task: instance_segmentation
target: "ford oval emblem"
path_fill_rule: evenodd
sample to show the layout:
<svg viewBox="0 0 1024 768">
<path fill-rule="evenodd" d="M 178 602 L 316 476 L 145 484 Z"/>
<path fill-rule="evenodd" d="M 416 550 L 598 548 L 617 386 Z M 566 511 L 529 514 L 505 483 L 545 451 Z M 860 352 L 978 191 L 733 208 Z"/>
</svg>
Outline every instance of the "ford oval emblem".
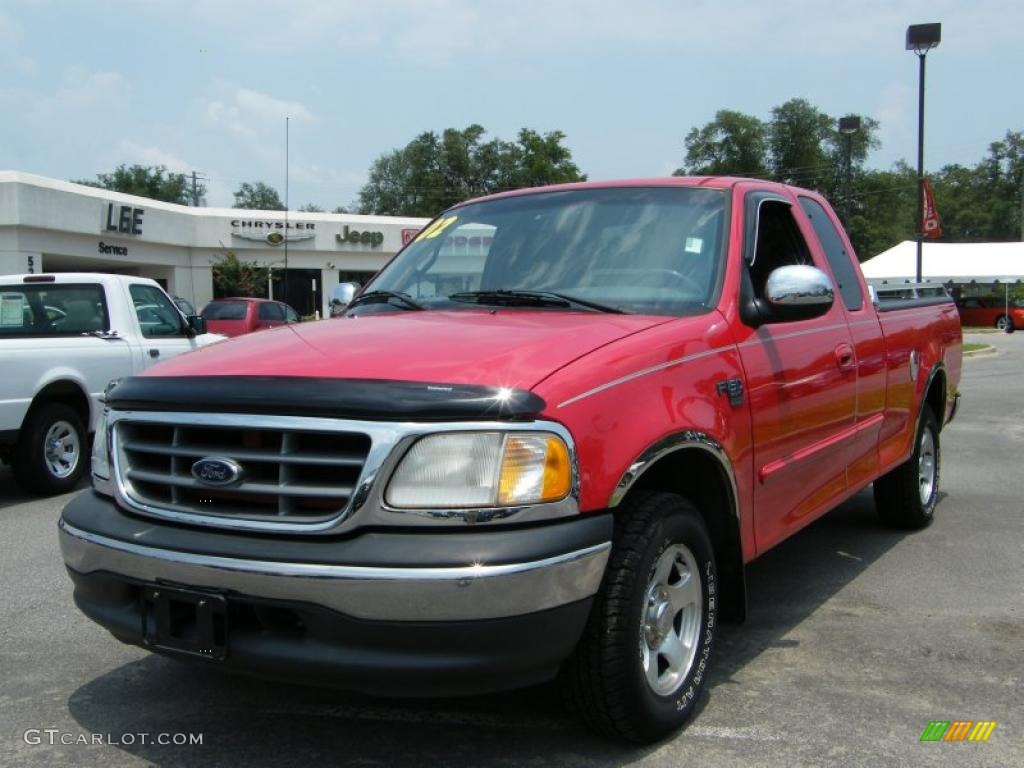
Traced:
<svg viewBox="0 0 1024 768">
<path fill-rule="evenodd" d="M 195 479 L 206 485 L 213 486 L 225 486 L 230 485 L 240 480 L 242 475 L 242 469 L 240 465 L 230 459 L 221 457 L 205 457 L 195 462 L 191 468 L 191 473 Z"/>
</svg>

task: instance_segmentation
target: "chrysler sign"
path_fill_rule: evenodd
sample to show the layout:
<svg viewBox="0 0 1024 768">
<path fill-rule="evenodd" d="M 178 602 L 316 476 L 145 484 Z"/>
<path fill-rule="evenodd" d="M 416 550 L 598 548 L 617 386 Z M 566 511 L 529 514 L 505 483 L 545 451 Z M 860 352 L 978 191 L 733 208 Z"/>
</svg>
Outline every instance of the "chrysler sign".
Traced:
<svg viewBox="0 0 1024 768">
<path fill-rule="evenodd" d="M 232 236 L 245 239 L 262 241 L 272 245 L 280 245 L 286 239 L 291 242 L 315 238 L 315 222 L 294 222 L 254 220 L 231 220 Z"/>
</svg>

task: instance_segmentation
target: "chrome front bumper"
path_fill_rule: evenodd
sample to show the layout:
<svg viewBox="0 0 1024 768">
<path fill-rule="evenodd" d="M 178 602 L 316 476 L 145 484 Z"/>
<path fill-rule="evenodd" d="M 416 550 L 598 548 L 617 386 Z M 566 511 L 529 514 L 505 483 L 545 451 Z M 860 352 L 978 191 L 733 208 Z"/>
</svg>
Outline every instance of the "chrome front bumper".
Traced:
<svg viewBox="0 0 1024 768">
<path fill-rule="evenodd" d="M 359 619 L 385 621 L 458 621 L 494 619 L 533 613 L 586 599 L 598 591 L 610 550 L 610 541 L 533 561 L 490 565 L 482 563 L 456 567 L 377 567 L 253 560 L 174 551 L 117 539 L 82 530 L 60 519 L 59 541 L 66 566 L 79 574 L 106 572 L 143 582 L 159 582 L 238 593 L 259 598 L 310 603 Z"/>
</svg>

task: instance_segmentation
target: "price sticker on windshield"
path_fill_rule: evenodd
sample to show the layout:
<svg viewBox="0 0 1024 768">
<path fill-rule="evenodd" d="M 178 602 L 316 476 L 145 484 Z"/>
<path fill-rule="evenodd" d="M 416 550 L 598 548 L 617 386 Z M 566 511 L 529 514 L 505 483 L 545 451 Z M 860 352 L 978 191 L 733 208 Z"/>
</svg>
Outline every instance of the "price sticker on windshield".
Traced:
<svg viewBox="0 0 1024 768">
<path fill-rule="evenodd" d="M 414 242 L 427 239 L 432 239 L 437 237 L 441 234 L 452 224 L 458 219 L 457 215 L 440 219 L 424 230 L 415 238 Z"/>
</svg>

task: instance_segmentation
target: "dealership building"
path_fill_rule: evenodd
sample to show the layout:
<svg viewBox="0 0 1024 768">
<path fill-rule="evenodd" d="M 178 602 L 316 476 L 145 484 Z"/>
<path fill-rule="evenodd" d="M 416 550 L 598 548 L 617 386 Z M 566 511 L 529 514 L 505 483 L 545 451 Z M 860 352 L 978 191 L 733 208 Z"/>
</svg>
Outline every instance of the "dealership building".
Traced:
<svg viewBox="0 0 1024 768">
<path fill-rule="evenodd" d="M 363 283 L 423 227 L 427 219 L 360 215 L 188 207 L 18 172 L 0 171 L 0 274 L 82 271 L 128 274 L 156 279 L 172 295 L 186 298 L 198 308 L 214 297 L 213 267 L 229 252 L 242 261 L 269 268 L 271 277 L 264 295 L 288 301 L 301 315 L 324 314 L 331 287 L 340 282 L 353 281 Z"/>
</svg>

